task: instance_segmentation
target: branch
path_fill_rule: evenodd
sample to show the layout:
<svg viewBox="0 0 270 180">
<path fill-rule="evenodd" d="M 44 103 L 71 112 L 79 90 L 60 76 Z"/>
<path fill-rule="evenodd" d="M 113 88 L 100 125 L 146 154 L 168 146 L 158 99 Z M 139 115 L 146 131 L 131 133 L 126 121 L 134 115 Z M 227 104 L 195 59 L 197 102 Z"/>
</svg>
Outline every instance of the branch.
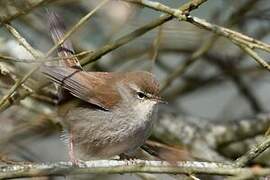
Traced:
<svg viewBox="0 0 270 180">
<path fill-rule="evenodd" d="M 243 174 L 248 173 L 248 174 L 252 173 L 258 176 L 265 176 L 270 174 L 270 168 L 260 169 L 254 171 L 250 168 L 236 168 L 230 165 L 222 163 L 204 162 L 191 161 L 177 162 L 173 164 L 163 161 L 156 161 L 134 160 L 130 161 L 126 160 L 123 161 L 119 160 L 96 160 L 92 161 L 80 162 L 79 165 L 74 165 L 70 162 L 44 163 L 40 164 L 32 163 L 23 164 L 5 165 L 1 167 L 0 172 L 0 179 L 29 177 L 46 176 L 56 175 L 54 176 L 62 176 L 74 174 L 97 174 L 136 173 L 157 173 L 180 174 L 205 174 L 229 176 Z"/>
<path fill-rule="evenodd" d="M 46 55 L 48 56 L 51 55 L 52 52 L 58 48 L 58 46 L 59 46 L 64 43 L 65 39 L 66 41 L 70 36 L 72 34 L 77 30 L 88 20 L 89 20 L 90 17 L 92 17 L 92 15 L 106 4 L 110 1 L 108 0 L 103 0 L 102 2 L 98 4 L 95 8 L 86 15 L 79 20 L 70 30 L 65 33 L 61 40 L 54 45 L 47 53 Z"/>
<path fill-rule="evenodd" d="M 225 146 L 231 143 L 240 141 L 257 136 L 257 135 L 264 134 L 267 130 L 270 125 L 270 116 L 269 112 L 264 114 L 260 114 L 253 118 L 247 119 L 238 119 L 231 122 L 214 124 L 210 124 L 205 130 L 207 133 L 206 137 L 207 137 L 209 142 L 212 142 L 213 147 L 220 147 Z M 221 119 L 217 122 L 222 122 L 223 120 Z"/>
<path fill-rule="evenodd" d="M 18 42 L 21 45 L 34 57 L 37 58 L 41 56 L 41 54 L 28 43 L 23 36 L 21 36 L 17 30 L 9 24 L 4 24 L 4 25 L 6 28 L 13 36 Z"/>
<path fill-rule="evenodd" d="M 109 43 L 98 49 L 94 52 L 88 56 L 87 56 L 81 60 L 81 65 L 85 65 L 89 63 L 93 62 L 97 60 L 106 54 L 122 46 L 139 37 L 150 31 L 158 26 L 159 26 L 172 19 L 174 17 L 171 15 L 162 15 L 162 16 L 151 22 L 139 28 L 128 34 L 121 37 L 113 42 Z M 200 6 L 202 4 L 208 0 L 193 0 L 183 5 L 179 8 L 181 12 L 185 12 L 188 13 L 193 10 Z"/>
<path fill-rule="evenodd" d="M 216 34 L 227 38 L 230 40 L 235 44 L 241 48 L 243 46 L 247 47 L 251 49 L 256 48 L 263 50 L 267 52 L 270 52 L 270 45 L 261 41 L 255 39 L 235 31 L 213 24 L 210 23 L 204 20 L 190 15 L 186 16 L 183 12 L 177 9 L 171 8 L 167 6 L 160 3 L 147 0 L 125 0 L 125 1 L 142 5 L 148 7 L 157 11 L 160 11 L 171 15 L 175 17 L 179 20 L 188 22 L 201 28 L 212 32 Z M 270 65 L 265 61 L 258 61 L 256 58 L 256 62 L 257 62 L 268 70 L 270 71 Z"/>
<path fill-rule="evenodd" d="M 14 19 L 22 15 L 24 15 L 30 12 L 36 8 L 37 8 L 45 4 L 47 4 L 53 1 L 56 1 L 54 0 L 39 0 L 39 2 L 35 1 L 30 1 L 32 2 L 36 2 L 32 4 L 26 8 L 10 16 L 5 17 L 0 19 L 0 28 L 3 24 L 8 23 Z"/>
<path fill-rule="evenodd" d="M 4 95 L 0 101 L 0 111 L 6 110 L 5 109 L 5 107 L 9 107 L 6 104 L 6 102 L 8 102 L 9 104 L 13 104 L 9 102 L 13 102 L 14 101 L 8 101 L 9 100 L 11 99 L 11 97 L 17 89 L 23 85 L 23 84 L 34 72 L 38 70 L 40 65 L 38 65 L 33 68 L 23 77 L 16 82 L 10 89 L 6 95 Z M 42 53 L 40 53 L 30 45 L 24 37 L 20 35 L 20 34 L 15 28 L 8 24 L 5 24 L 5 26 L 8 30 L 21 45 L 35 58 L 37 59 L 38 58 L 44 56 Z"/>
<path fill-rule="evenodd" d="M 172 82 L 178 77 L 179 77 L 185 73 L 189 66 L 190 66 L 195 62 L 202 56 L 214 45 L 216 38 L 217 37 L 212 37 L 211 39 L 205 42 L 195 51 L 186 59 L 184 64 L 179 64 L 181 65 L 177 67 L 164 81 L 161 86 L 161 92 L 165 91 L 165 89 L 169 87 Z"/>
<path fill-rule="evenodd" d="M 157 122 L 152 135 L 160 140 L 169 144 L 178 144 L 188 147 L 192 154 L 196 157 L 204 160 L 215 161 L 225 159 L 216 150 L 233 142 L 241 142 L 241 141 L 255 136 L 260 134 L 264 134 L 269 126 L 270 122 L 270 114 L 262 114 L 255 117 L 251 119 L 240 119 L 230 122 L 225 123 L 222 119 L 218 120 L 214 123 L 208 120 L 192 116 L 178 116 L 177 118 L 167 113 L 163 113 L 160 118 Z"/>
<path fill-rule="evenodd" d="M 270 147 L 270 137 L 268 136 L 267 136 L 265 141 L 264 141 L 260 144 L 257 145 L 235 161 L 235 166 L 238 167 L 243 167 L 249 163 L 250 162 L 257 157 L 267 149 Z"/>
<path fill-rule="evenodd" d="M 15 101 L 14 100 L 8 101 L 17 89 L 23 85 L 23 84 L 32 74 L 38 70 L 40 65 L 39 65 L 37 66 L 36 66 L 30 70 L 27 74 L 17 81 L 10 89 L 6 95 L 4 95 L 0 101 L 0 112 L 4 111 L 8 106 L 9 108 L 9 105 L 6 105 L 6 102 L 8 102 L 8 104 L 13 104 L 11 103 Z"/>
<path fill-rule="evenodd" d="M 72 27 L 70 31 L 67 32 L 63 38 L 46 53 L 46 55 L 37 52 L 19 33 L 17 30 L 10 25 L 9 24 L 5 24 L 5 26 L 9 31 L 22 46 L 36 58 L 43 57 L 43 59 L 45 59 L 61 44 L 73 33 L 84 23 L 100 8 L 109 0 L 105 0 L 96 7 L 96 8 L 81 19 L 76 25 Z M 0 111 L 2 111 L 6 109 L 6 107 L 9 107 L 6 103 L 17 89 L 35 72 L 38 70 L 41 64 L 39 64 L 33 68 L 21 79 L 16 82 L 9 91 L 0 101 Z"/>
</svg>

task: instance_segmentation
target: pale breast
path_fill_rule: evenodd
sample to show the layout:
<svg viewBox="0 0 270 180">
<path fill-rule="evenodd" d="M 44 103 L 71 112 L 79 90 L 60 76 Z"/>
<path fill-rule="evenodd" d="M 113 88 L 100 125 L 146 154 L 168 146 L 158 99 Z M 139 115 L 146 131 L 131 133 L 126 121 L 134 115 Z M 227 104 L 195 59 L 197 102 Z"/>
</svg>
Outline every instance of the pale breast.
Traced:
<svg viewBox="0 0 270 180">
<path fill-rule="evenodd" d="M 138 106 L 136 110 L 129 107 L 124 108 L 120 108 L 112 112 L 108 111 L 96 110 L 89 108 L 82 107 L 74 109 L 67 114 L 67 119 L 66 120 L 69 124 L 69 126 L 73 132 L 74 141 L 75 145 L 80 153 L 79 157 L 82 159 L 85 159 L 81 157 L 87 157 L 87 159 L 95 157 L 102 158 L 106 158 L 110 157 L 124 153 L 129 154 L 133 152 L 143 144 L 150 134 L 153 124 L 153 115 L 155 111 L 154 104 L 151 106 L 143 108 Z"/>
<path fill-rule="evenodd" d="M 140 103 L 135 106 L 134 106 L 132 110 L 134 114 L 132 116 L 130 113 L 128 123 L 129 121 L 129 127 L 125 132 L 125 136 L 123 137 L 124 141 L 122 141 L 123 144 L 127 144 L 128 146 L 124 152 L 124 153 L 128 154 L 132 154 L 135 151 L 142 145 L 143 145 L 145 141 L 149 136 L 151 132 L 153 125 L 154 121 L 156 118 L 157 111 L 156 102 L 152 101 L 145 101 L 145 103 Z"/>
</svg>

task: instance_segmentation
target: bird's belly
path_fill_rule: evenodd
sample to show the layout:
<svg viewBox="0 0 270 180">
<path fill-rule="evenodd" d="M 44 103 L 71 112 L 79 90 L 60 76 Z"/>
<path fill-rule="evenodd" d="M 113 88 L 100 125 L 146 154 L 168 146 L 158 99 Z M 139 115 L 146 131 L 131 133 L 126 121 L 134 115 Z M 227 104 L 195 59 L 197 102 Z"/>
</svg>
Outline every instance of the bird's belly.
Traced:
<svg viewBox="0 0 270 180">
<path fill-rule="evenodd" d="M 107 158 L 124 153 L 126 154 L 130 154 L 132 153 L 143 144 L 150 134 L 152 127 L 153 123 L 153 119 L 150 117 L 143 119 L 137 119 L 131 121 L 130 116 L 115 117 L 113 113 L 101 111 L 98 113 L 89 111 L 89 109 L 76 109 L 77 113 L 72 112 L 72 114 L 78 114 L 75 118 L 70 116 L 65 120 L 69 122 L 69 127 L 73 132 L 75 148 L 80 159 L 84 159 L 84 160 L 96 158 Z M 80 121 L 79 123 L 74 121 Z"/>
<path fill-rule="evenodd" d="M 99 142 L 104 141 L 104 144 L 100 147 L 98 151 L 94 151 L 95 155 L 95 156 L 102 157 L 110 157 L 124 153 L 124 154 L 131 155 L 142 145 L 149 136 L 152 128 L 152 120 L 150 121 L 146 121 L 143 123 L 138 124 L 136 127 L 128 128 L 124 128 L 119 131 L 112 131 L 107 135 L 114 134 L 113 136 L 116 137 L 114 140 L 110 140 L 106 142 L 105 143 L 104 139 L 100 139 Z M 94 149 L 98 146 L 97 145 L 93 145 L 95 146 L 89 144 L 92 148 L 89 149 Z"/>
</svg>

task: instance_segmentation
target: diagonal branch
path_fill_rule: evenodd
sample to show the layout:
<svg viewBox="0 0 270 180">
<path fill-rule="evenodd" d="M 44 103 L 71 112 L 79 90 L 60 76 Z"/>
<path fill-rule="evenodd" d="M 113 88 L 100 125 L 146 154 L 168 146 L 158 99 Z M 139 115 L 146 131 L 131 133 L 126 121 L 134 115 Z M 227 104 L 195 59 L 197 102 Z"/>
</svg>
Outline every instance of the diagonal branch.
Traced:
<svg viewBox="0 0 270 180">
<path fill-rule="evenodd" d="M 270 147 L 270 138 L 268 135 L 265 140 L 260 144 L 258 144 L 253 148 L 247 152 L 247 153 L 240 157 L 235 161 L 235 166 L 238 167 L 243 167 L 247 165 L 249 163 L 254 159 L 257 157 L 267 149 Z"/>
<path fill-rule="evenodd" d="M 47 4 L 53 1 L 57 1 L 55 0 L 40 0 L 39 2 L 35 1 L 31 1 L 34 2 L 36 2 L 32 4 L 26 8 L 22 10 L 21 10 L 14 14 L 10 16 L 5 17 L 1 19 L 0 20 L 0 28 L 3 24 L 8 23 L 14 19 L 15 19 L 20 16 L 23 15 L 24 15 L 30 12 L 36 8 L 37 8 L 44 5 L 45 4 Z"/>
<path fill-rule="evenodd" d="M 106 54 L 128 43 L 150 31 L 155 28 L 173 19 L 173 15 L 168 15 L 166 14 L 141 27 L 128 34 L 121 37 L 113 42 L 109 43 L 108 43 L 91 54 L 87 56 L 81 60 L 81 65 L 85 65 L 89 63 L 93 62 L 97 60 Z M 179 7 L 179 11 L 187 13 L 197 8 L 202 4 L 208 0 L 193 0 Z"/>
<path fill-rule="evenodd" d="M 179 20 L 188 22 L 201 28 L 212 32 L 216 34 L 227 38 L 233 42 L 235 44 L 241 48 L 243 46 L 247 47 L 251 49 L 256 48 L 263 50 L 270 53 L 270 45 L 261 41 L 255 39 L 241 33 L 213 24 L 210 23 L 202 19 L 188 15 L 187 16 L 181 11 L 177 9 L 171 8 L 163 4 L 156 2 L 155 2 L 148 0 L 125 0 L 125 1 L 143 5 L 144 6 L 148 7 L 157 11 L 160 11 L 171 15 L 175 17 Z M 261 58 L 262 61 L 258 61 L 256 58 L 256 60 L 259 64 L 265 68 L 270 71 L 270 65 L 265 61 Z"/>
<path fill-rule="evenodd" d="M 103 0 L 102 2 L 98 4 L 95 8 L 86 15 L 79 20 L 78 23 L 75 24 L 70 30 L 66 32 L 62 39 L 58 42 L 47 52 L 47 56 L 48 56 L 62 44 L 64 43 L 64 41 L 68 39 L 71 35 L 72 34 L 77 30 L 86 22 L 87 22 L 88 19 L 92 17 L 92 15 L 107 3 L 110 1 L 108 0 Z"/>
<path fill-rule="evenodd" d="M 4 24 L 4 25 L 6 28 L 13 36 L 18 42 L 21 45 L 34 57 L 37 58 L 41 56 L 41 53 L 37 52 L 37 50 L 32 47 L 25 39 L 25 38 L 21 36 L 17 30 L 9 24 Z"/>
</svg>

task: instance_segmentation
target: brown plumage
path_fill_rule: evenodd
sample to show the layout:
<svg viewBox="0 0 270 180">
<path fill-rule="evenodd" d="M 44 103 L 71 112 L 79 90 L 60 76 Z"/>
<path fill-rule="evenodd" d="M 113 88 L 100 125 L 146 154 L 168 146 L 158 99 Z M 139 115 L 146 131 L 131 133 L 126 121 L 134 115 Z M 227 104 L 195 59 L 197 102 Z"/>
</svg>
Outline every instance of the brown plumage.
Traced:
<svg viewBox="0 0 270 180">
<path fill-rule="evenodd" d="M 65 41 L 58 50 L 58 55 L 63 58 L 61 61 L 61 66 L 52 66 L 44 65 L 42 68 L 43 73 L 45 74 L 56 83 L 59 91 L 59 99 L 63 102 L 58 112 L 63 119 L 63 126 L 69 131 L 69 153 L 71 161 L 76 162 L 75 154 L 82 159 L 106 157 L 123 154 L 130 154 L 137 150 L 145 141 L 149 137 L 153 124 L 153 119 L 152 117 L 155 112 L 156 106 L 160 101 L 159 96 L 159 87 L 158 83 L 152 74 L 144 71 L 120 73 L 114 72 L 87 72 L 83 71 L 77 58 L 69 56 L 75 53 L 74 52 L 70 41 Z M 48 12 L 49 25 L 53 40 L 56 43 L 63 38 L 64 25 L 60 18 L 53 12 Z M 67 98 L 72 94 L 73 98 Z"/>
<path fill-rule="evenodd" d="M 59 85 L 70 92 L 74 96 L 82 100 L 92 104 L 108 110 L 112 108 L 121 98 L 118 91 L 114 87 L 117 85 L 115 84 L 120 82 L 132 84 L 133 83 L 139 86 L 143 92 L 153 95 L 153 98 L 158 97 L 159 91 L 159 84 L 154 78 L 152 74 L 147 72 L 142 71 L 121 73 L 97 72 L 87 72 L 71 68 L 56 66 L 44 66 L 43 71 L 46 75 Z M 149 84 L 154 85 L 149 87 Z M 112 91 L 113 88 L 116 91 Z"/>
</svg>

